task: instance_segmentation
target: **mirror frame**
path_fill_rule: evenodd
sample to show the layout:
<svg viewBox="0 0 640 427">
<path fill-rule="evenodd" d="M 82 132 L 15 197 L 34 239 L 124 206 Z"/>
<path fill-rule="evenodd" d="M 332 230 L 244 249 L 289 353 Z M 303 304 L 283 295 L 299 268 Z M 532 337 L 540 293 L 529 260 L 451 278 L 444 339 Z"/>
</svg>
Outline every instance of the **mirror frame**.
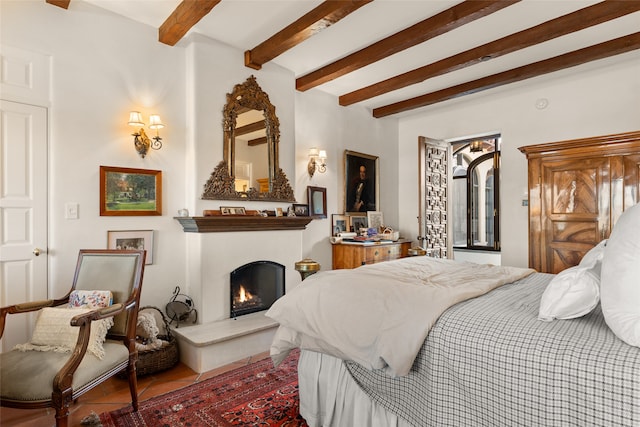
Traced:
<svg viewBox="0 0 640 427">
<path fill-rule="evenodd" d="M 275 107 L 271 103 L 268 96 L 257 83 L 256 79 L 252 74 L 244 83 L 235 85 L 232 92 L 226 94 L 227 102 L 223 110 L 223 136 L 224 140 L 223 159 L 215 168 L 204 187 L 204 191 L 201 198 L 207 200 L 237 200 L 241 199 L 263 201 L 280 201 L 295 202 L 294 193 L 284 172 L 279 167 L 279 141 L 280 137 L 279 120 L 275 113 Z M 243 112 L 251 109 L 263 111 L 268 151 L 269 192 L 261 193 L 254 187 L 245 192 L 235 191 L 235 133 L 237 116 Z"/>
</svg>

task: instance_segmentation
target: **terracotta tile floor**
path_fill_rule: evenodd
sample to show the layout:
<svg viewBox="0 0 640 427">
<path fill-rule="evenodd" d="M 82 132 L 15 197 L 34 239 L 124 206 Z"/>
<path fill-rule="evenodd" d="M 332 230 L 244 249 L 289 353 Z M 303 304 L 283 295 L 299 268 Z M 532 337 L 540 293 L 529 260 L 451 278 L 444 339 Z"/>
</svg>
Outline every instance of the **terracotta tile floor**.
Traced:
<svg viewBox="0 0 640 427">
<path fill-rule="evenodd" d="M 265 352 L 201 374 L 195 372 L 185 365 L 180 363 L 170 370 L 145 376 L 138 379 L 139 402 L 189 385 L 228 371 L 257 361 L 269 356 L 269 352 Z M 83 395 L 71 406 L 68 424 L 71 427 L 79 426 L 82 419 L 93 412 L 98 414 L 120 408 L 129 405 L 131 401 L 127 380 L 114 377 Z M 5 427 L 13 426 L 28 427 L 44 427 L 55 426 L 55 412 L 52 408 L 28 410 L 0 407 L 0 426 Z"/>
</svg>

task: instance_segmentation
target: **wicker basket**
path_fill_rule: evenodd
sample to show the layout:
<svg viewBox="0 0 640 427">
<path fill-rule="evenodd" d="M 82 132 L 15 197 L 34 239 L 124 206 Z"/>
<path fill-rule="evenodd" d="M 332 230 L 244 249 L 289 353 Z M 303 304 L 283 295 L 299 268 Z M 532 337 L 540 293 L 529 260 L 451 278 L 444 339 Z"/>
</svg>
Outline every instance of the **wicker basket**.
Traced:
<svg viewBox="0 0 640 427">
<path fill-rule="evenodd" d="M 159 349 L 140 351 L 138 353 L 138 359 L 136 363 L 137 376 L 143 376 L 168 369 L 176 365 L 179 360 L 179 356 L 177 340 L 171 333 L 167 318 L 158 307 L 148 306 L 140 308 L 140 312 L 145 311 L 149 311 L 153 313 L 156 319 L 156 323 L 160 331 L 158 338 L 169 343 L 169 344 Z M 126 370 L 117 374 L 121 377 L 126 377 Z"/>
</svg>

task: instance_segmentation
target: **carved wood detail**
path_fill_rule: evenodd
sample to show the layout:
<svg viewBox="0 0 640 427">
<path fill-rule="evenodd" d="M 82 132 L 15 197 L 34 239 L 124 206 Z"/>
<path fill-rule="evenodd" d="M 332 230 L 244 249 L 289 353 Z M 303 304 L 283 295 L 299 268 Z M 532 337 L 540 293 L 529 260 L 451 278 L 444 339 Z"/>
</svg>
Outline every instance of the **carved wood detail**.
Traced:
<svg viewBox="0 0 640 427">
<path fill-rule="evenodd" d="M 640 201 L 640 131 L 621 134 L 521 147 L 520 151 L 526 154 L 529 162 L 529 266 L 541 272 L 556 273 L 578 264 L 586 252 L 602 240 L 608 238 L 615 223 L 622 211 Z"/>
</svg>

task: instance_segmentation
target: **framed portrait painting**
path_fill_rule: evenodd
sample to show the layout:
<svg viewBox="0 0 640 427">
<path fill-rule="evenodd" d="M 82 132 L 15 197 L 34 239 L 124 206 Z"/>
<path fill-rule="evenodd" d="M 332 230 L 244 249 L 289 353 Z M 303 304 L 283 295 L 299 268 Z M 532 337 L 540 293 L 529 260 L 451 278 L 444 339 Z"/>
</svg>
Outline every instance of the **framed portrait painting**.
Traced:
<svg viewBox="0 0 640 427">
<path fill-rule="evenodd" d="M 345 173 L 344 180 L 345 207 L 344 212 L 348 213 L 355 212 L 379 211 L 379 161 L 378 157 L 348 150 L 345 150 L 344 161 L 344 169 Z"/>
<path fill-rule="evenodd" d="M 105 166 L 100 166 L 100 216 L 143 216 L 162 215 L 162 172 L 158 170 L 137 169 Z"/>
<path fill-rule="evenodd" d="M 130 250 L 146 250 L 145 264 L 153 264 L 153 230 L 133 230 L 131 231 L 108 231 L 107 234 L 107 249 Z"/>
</svg>

